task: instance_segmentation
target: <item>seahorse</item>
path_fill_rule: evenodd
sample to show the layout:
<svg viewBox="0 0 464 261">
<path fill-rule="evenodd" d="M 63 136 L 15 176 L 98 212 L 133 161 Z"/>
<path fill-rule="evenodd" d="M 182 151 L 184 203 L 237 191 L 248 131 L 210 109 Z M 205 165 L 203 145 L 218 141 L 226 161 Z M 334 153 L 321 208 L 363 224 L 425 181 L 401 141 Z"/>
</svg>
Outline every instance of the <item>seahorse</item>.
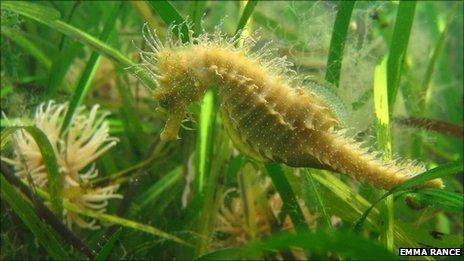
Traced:
<svg viewBox="0 0 464 261">
<path fill-rule="evenodd" d="M 164 43 L 151 31 L 145 27 L 143 35 L 147 44 L 152 50 L 141 52 L 144 68 L 156 81 L 157 87 L 153 92 L 154 97 L 162 108 L 166 110 L 168 117 L 164 128 L 160 135 L 160 140 L 167 141 L 177 139 L 179 129 L 190 104 L 199 101 L 210 87 L 214 86 L 220 101 L 219 109 L 224 125 L 237 148 L 245 154 L 259 161 L 282 163 L 292 167 L 309 167 L 329 170 L 348 175 L 362 182 L 384 189 L 389 189 L 426 170 L 422 165 L 409 160 L 382 160 L 378 153 L 369 149 L 349 136 L 330 100 L 314 88 L 314 84 L 304 84 L 294 76 L 285 57 L 270 58 L 271 52 L 267 44 L 258 49 L 254 37 L 245 38 L 243 45 L 237 48 L 238 36 L 228 37 L 217 28 L 214 33 L 202 33 L 196 38 L 189 29 L 190 42 L 184 43 L 175 40 L 171 33 Z M 424 183 L 424 187 L 443 187 L 442 179 L 435 179 Z"/>
</svg>

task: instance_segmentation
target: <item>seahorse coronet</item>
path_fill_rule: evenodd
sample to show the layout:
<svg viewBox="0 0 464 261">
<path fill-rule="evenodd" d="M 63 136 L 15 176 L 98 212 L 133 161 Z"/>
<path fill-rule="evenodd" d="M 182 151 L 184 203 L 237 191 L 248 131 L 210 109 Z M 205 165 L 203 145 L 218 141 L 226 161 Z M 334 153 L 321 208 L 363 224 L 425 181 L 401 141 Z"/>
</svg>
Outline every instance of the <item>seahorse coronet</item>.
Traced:
<svg viewBox="0 0 464 261">
<path fill-rule="evenodd" d="M 251 51 L 257 42 L 253 37 L 245 37 L 243 47 L 235 47 L 239 39 L 238 35 L 228 37 L 218 29 L 213 33 L 203 33 L 196 37 L 189 33 L 190 41 L 186 43 L 175 41 L 172 35 L 163 43 L 148 28 L 144 28 L 144 38 L 148 43 L 153 57 L 148 58 L 145 50 L 142 67 L 151 75 L 156 75 L 158 87 L 153 91 L 155 98 L 168 114 L 168 118 L 165 127 L 160 135 L 161 140 L 169 140 L 176 139 L 182 121 L 186 113 L 188 105 L 201 99 L 208 88 L 215 85 L 220 102 L 220 112 L 226 129 L 229 133 L 232 140 L 242 152 L 260 161 L 275 161 L 294 167 L 312 167 L 326 169 L 346 174 L 362 182 L 384 189 L 389 189 L 426 170 L 421 164 L 410 161 L 383 160 L 379 155 L 348 135 L 348 129 L 343 123 L 342 115 L 337 111 L 342 106 L 334 105 L 336 97 L 324 91 L 323 87 L 314 83 L 305 83 L 297 77 L 286 57 L 272 57 L 267 44 L 255 52 Z M 444 187 L 440 178 L 424 183 L 425 187 Z"/>
</svg>

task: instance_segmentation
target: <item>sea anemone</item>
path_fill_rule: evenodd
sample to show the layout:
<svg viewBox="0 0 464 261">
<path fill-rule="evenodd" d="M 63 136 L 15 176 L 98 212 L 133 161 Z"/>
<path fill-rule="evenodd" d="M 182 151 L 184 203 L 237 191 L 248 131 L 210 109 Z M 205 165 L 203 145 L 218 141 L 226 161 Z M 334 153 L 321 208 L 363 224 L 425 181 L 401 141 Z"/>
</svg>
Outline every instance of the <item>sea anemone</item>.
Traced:
<svg viewBox="0 0 464 261">
<path fill-rule="evenodd" d="M 33 118 L 28 122 L 44 132 L 53 148 L 61 176 L 62 197 L 66 199 L 80 207 L 105 213 L 109 198 L 122 198 L 121 194 L 116 194 L 119 185 L 109 185 L 102 187 L 92 187 L 90 181 L 98 176 L 98 172 L 94 163 L 96 159 L 115 145 L 119 139 L 109 136 L 109 128 L 105 119 L 108 113 L 98 113 L 98 105 L 93 106 L 87 114 L 84 106 L 78 108 L 71 124 L 67 130 L 60 134 L 61 127 L 64 119 L 64 115 L 68 108 L 68 104 L 59 104 L 51 102 L 39 104 Z M 43 158 L 39 148 L 32 136 L 24 130 L 20 130 L 12 135 L 14 153 L 13 158 L 1 157 L 1 160 L 13 166 L 17 176 L 24 179 L 30 174 L 33 184 L 39 188 L 47 189 L 48 178 Z M 87 220 L 74 213 L 64 210 L 63 215 L 64 222 L 71 228 L 73 223 L 84 228 L 97 229 L 96 220 Z M 14 121 L 6 120 L 11 125 L 25 125 L 24 121 L 18 120 Z"/>
<path fill-rule="evenodd" d="M 232 192 L 236 192 L 236 188 L 231 188 L 224 192 L 221 199 L 221 203 L 216 222 L 215 231 L 223 237 L 217 240 L 218 245 L 230 247 L 241 245 L 251 240 L 253 236 L 249 230 L 246 219 L 246 210 L 245 209 L 247 204 L 255 204 L 254 213 L 250 213 L 254 218 L 255 225 L 257 230 L 257 236 L 262 237 L 272 234 L 273 230 L 294 231 L 294 226 L 290 218 L 287 215 L 280 217 L 283 205 L 283 201 L 278 192 L 273 189 L 271 179 L 266 177 L 258 183 L 260 185 L 252 193 L 258 198 L 265 197 L 266 206 L 260 206 L 256 198 L 252 202 L 245 203 L 246 199 L 241 196 L 244 193 L 238 193 L 238 196 L 234 196 Z M 298 203 L 303 213 L 305 218 L 313 228 L 318 215 L 310 213 L 303 200 L 298 199 Z"/>
<path fill-rule="evenodd" d="M 268 177 L 259 182 L 258 188 L 252 193 L 258 193 L 253 197 L 265 197 L 266 206 L 260 205 L 255 199 L 251 202 L 245 203 L 246 199 L 240 196 L 233 196 L 233 192 L 237 192 L 235 188 L 229 189 L 223 193 L 214 230 L 215 234 L 211 243 L 211 249 L 230 247 L 235 247 L 249 243 L 255 238 L 264 238 L 275 232 L 282 231 L 295 231 L 295 227 L 288 215 L 281 216 L 283 202 L 278 192 L 273 189 L 271 181 Z M 317 216 L 317 214 L 310 213 L 303 200 L 298 199 L 298 203 L 302 211 L 304 216 L 311 228 L 315 228 Z M 290 248 L 292 256 L 298 260 L 303 260 L 307 259 L 305 253 L 299 248 Z M 251 209 L 255 210 L 250 214 L 253 218 L 253 224 L 247 224 L 247 213 Z M 281 254 L 275 253 L 274 259 L 281 260 L 285 259 Z M 254 207 L 250 208 L 247 204 L 254 204 Z M 255 229 L 249 227 L 254 225 Z M 237 193 L 241 195 L 244 193 Z"/>
</svg>

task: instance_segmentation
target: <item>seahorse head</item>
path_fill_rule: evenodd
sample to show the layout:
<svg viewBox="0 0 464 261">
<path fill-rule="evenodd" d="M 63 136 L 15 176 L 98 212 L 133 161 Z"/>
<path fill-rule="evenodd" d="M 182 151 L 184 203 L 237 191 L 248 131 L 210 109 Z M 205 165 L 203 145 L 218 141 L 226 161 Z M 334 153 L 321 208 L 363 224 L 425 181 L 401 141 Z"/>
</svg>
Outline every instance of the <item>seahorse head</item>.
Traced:
<svg viewBox="0 0 464 261">
<path fill-rule="evenodd" d="M 161 136 L 161 140 L 169 140 L 176 139 L 180 124 L 183 119 L 188 105 L 201 99 L 208 87 L 201 78 L 204 73 L 203 70 L 194 64 L 198 58 L 194 56 L 191 50 L 186 51 L 183 47 L 173 48 L 165 48 L 156 53 L 156 67 L 158 88 L 153 91 L 154 98 L 158 101 L 160 107 L 166 110 L 168 114 L 168 120 Z"/>
<path fill-rule="evenodd" d="M 157 79 L 158 87 L 153 93 L 154 97 L 162 108 L 169 110 L 176 107 L 185 107 L 190 103 L 198 99 L 200 95 L 198 81 L 193 76 L 186 57 L 181 53 L 171 49 L 165 49 L 157 54 L 157 58 L 158 62 L 156 66 L 158 75 Z"/>
</svg>

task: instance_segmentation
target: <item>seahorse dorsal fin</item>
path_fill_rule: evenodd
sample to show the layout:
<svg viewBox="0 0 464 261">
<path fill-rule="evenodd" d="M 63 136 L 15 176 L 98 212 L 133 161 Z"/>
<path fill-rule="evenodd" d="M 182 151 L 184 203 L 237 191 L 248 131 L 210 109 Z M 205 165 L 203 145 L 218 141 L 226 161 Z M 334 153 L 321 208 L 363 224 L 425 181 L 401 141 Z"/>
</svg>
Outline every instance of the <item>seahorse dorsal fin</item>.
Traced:
<svg viewBox="0 0 464 261">
<path fill-rule="evenodd" d="M 341 127 L 345 127 L 347 123 L 348 115 L 349 113 L 347 107 L 337 94 L 336 89 L 331 84 L 321 80 L 312 77 L 310 78 L 306 78 L 302 81 L 302 85 L 301 87 L 314 93 L 324 101 L 326 106 L 330 111 L 333 117 L 337 119 Z"/>
</svg>

